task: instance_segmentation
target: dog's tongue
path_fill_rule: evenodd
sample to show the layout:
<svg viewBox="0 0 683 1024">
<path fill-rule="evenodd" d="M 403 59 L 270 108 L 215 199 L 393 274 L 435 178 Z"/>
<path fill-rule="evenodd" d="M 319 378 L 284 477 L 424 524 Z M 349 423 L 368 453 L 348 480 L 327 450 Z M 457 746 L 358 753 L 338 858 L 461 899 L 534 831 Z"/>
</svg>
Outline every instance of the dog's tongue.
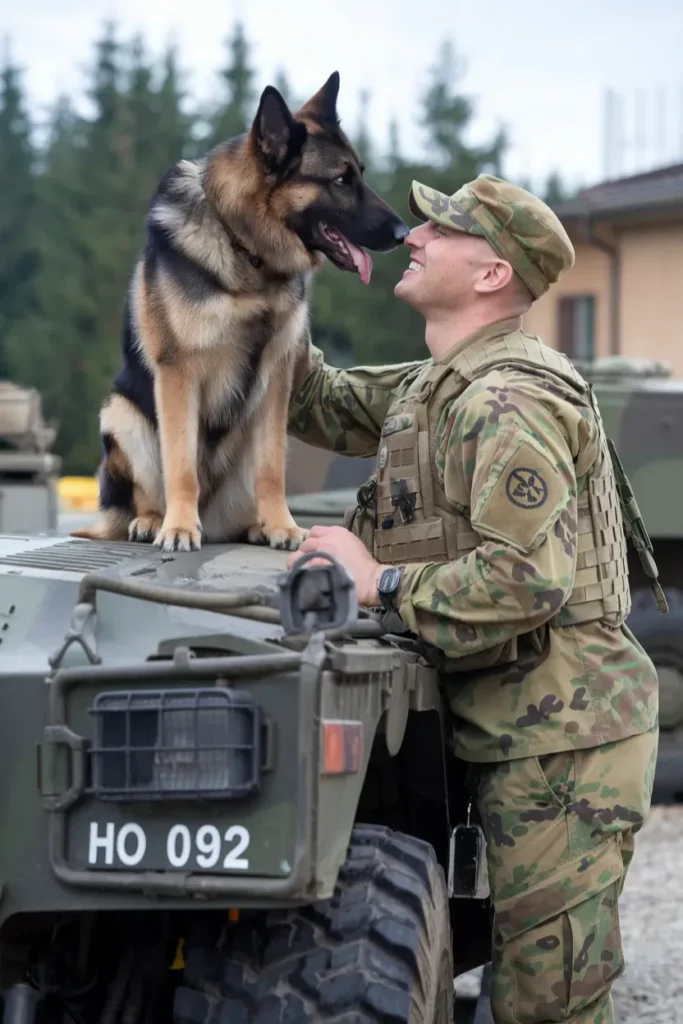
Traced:
<svg viewBox="0 0 683 1024">
<path fill-rule="evenodd" d="M 370 282 L 372 268 L 372 262 L 371 258 L 367 252 L 361 248 L 354 245 L 346 239 L 346 243 L 362 282 L 366 285 Z"/>
</svg>

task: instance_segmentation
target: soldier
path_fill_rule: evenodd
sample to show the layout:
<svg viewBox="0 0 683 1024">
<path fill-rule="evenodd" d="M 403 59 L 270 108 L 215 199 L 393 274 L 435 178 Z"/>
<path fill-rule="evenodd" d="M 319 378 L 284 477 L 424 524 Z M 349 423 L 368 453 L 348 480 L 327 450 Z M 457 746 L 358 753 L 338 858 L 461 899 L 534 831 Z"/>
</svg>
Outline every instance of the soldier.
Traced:
<svg viewBox="0 0 683 1024">
<path fill-rule="evenodd" d="M 625 968 L 617 906 L 637 834 L 649 812 L 657 749 L 657 676 L 652 662 L 624 624 L 630 608 L 624 528 L 616 483 L 623 481 L 618 461 L 613 461 L 591 390 L 568 359 L 523 330 L 521 317 L 575 262 L 572 244 L 555 214 L 534 195 L 494 176 L 481 175 L 449 197 L 414 181 L 410 193 L 410 211 L 423 222 L 404 239 L 412 258 L 394 293 L 424 316 L 427 359 L 410 364 L 340 370 L 326 366 L 321 351 L 311 346 L 291 404 L 290 432 L 309 444 L 354 456 L 377 455 L 377 470 L 342 527 L 315 527 L 289 564 L 308 551 L 330 552 L 354 575 L 361 604 L 395 612 L 439 667 L 453 716 L 452 744 L 456 755 L 474 766 L 478 807 L 487 840 L 488 869 L 494 913 L 492 1011 L 496 1024 L 568 1021 L 579 1024 L 613 1024 L 611 985 Z"/>
</svg>

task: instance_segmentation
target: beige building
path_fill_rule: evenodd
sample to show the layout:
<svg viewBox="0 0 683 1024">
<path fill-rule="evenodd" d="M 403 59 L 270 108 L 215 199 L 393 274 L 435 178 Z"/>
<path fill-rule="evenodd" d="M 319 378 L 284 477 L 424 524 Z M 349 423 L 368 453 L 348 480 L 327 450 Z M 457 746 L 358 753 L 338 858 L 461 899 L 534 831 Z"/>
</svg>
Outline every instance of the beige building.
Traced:
<svg viewBox="0 0 683 1024">
<path fill-rule="evenodd" d="M 540 335 L 543 341 L 577 359 L 599 358 L 613 354 L 662 360 L 672 365 L 674 377 L 683 378 L 683 164 L 620 179 L 604 182 L 582 191 L 574 200 L 554 207 L 576 248 L 576 264 L 549 293 L 542 297 L 524 318 L 525 329 Z"/>
</svg>

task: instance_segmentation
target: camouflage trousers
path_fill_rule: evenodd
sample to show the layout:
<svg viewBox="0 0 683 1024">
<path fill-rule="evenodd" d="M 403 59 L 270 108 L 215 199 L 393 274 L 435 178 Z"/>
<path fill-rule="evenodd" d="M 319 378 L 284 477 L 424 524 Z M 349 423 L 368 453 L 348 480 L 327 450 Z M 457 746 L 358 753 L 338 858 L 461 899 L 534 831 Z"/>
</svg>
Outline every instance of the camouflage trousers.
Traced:
<svg viewBox="0 0 683 1024">
<path fill-rule="evenodd" d="M 614 1024 L 611 986 L 625 968 L 617 904 L 634 850 L 634 839 L 649 811 L 657 752 L 658 728 L 647 733 L 597 747 L 474 767 L 478 788 L 478 806 L 487 841 L 488 874 L 494 910 L 491 1007 L 496 1024 L 543 1024 L 560 1021 L 575 1024 Z"/>
</svg>

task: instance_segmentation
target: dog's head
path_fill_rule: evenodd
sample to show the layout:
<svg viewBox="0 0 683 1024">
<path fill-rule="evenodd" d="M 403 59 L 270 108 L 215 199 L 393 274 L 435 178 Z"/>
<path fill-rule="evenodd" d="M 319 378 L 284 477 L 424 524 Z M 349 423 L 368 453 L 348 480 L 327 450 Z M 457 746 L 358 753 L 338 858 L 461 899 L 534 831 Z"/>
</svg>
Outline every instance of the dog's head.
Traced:
<svg viewBox="0 0 683 1024">
<path fill-rule="evenodd" d="M 386 253 L 397 247 L 410 230 L 396 212 L 372 190 L 364 179 L 364 170 L 358 154 L 340 126 L 336 106 L 340 75 L 335 71 L 320 90 L 293 114 L 277 89 L 269 86 L 263 91 L 250 133 L 254 151 L 261 165 L 269 193 L 270 208 L 289 230 L 295 234 L 316 263 L 324 256 L 340 269 L 357 272 L 364 284 L 370 281 L 372 262 L 366 250 Z"/>
</svg>

